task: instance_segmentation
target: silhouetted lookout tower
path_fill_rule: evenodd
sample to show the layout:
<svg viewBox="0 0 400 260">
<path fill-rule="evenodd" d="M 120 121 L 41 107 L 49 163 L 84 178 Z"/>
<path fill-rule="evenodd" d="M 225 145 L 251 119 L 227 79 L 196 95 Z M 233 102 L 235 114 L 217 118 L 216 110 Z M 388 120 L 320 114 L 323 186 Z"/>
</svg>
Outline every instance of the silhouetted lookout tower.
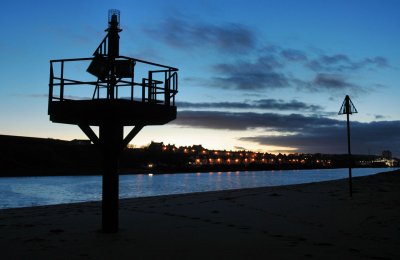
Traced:
<svg viewBox="0 0 400 260">
<path fill-rule="evenodd" d="M 48 113 L 52 122 L 78 125 L 91 141 L 100 148 L 104 162 L 102 204 L 102 226 L 104 232 L 118 232 L 118 196 L 119 192 L 118 161 L 119 155 L 126 146 L 139 132 L 145 125 L 160 125 L 168 123 L 176 118 L 175 96 L 178 88 L 178 77 L 176 68 L 119 55 L 119 52 L 120 12 L 116 10 L 109 10 L 107 34 L 94 53 L 93 57 L 56 60 L 50 60 L 50 73 Z M 134 126 L 130 132 L 124 137 L 123 130 L 125 126 Z M 91 126 L 99 126 L 99 136 L 92 130 Z"/>
</svg>

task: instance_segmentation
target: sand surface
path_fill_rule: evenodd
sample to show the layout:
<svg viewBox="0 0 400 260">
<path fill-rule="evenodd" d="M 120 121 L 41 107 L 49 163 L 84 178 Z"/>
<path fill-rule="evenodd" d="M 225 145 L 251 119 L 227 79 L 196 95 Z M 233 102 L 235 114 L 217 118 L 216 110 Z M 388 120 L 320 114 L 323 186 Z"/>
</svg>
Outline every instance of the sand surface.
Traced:
<svg viewBox="0 0 400 260">
<path fill-rule="evenodd" d="M 100 232 L 101 218 L 99 202 L 0 210 L 0 259 L 400 259 L 400 172 L 396 171 L 353 179 L 354 191 L 353 198 L 349 197 L 347 180 L 333 181 L 309 184 L 168 196 L 122 200 L 120 206 L 120 232 L 116 234 L 105 234 Z"/>
</svg>

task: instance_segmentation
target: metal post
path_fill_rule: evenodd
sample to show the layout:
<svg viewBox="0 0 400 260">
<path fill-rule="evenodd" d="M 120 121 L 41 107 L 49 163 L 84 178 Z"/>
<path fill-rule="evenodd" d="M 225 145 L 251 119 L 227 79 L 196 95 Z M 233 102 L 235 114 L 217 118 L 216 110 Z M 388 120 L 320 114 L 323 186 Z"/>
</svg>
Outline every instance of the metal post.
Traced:
<svg viewBox="0 0 400 260">
<path fill-rule="evenodd" d="M 142 82 L 142 100 L 143 104 L 145 101 L 145 83 L 146 85 L 145 80 L 143 77 Z"/>
<path fill-rule="evenodd" d="M 104 125 L 100 126 L 99 132 L 100 136 L 100 140 L 104 164 L 104 169 L 102 181 L 102 226 L 103 232 L 110 233 L 118 232 L 118 225 L 119 221 L 118 217 L 119 199 L 119 187 L 118 164 L 120 149 L 123 139 L 123 126 L 113 124 L 112 122 Z"/>
<path fill-rule="evenodd" d="M 350 198 L 352 195 L 352 161 L 351 148 L 351 144 L 350 139 L 351 141 L 350 130 L 350 124 L 349 115 L 354 113 L 358 113 L 358 112 L 348 95 L 347 94 L 338 113 L 339 115 L 344 114 L 346 114 L 347 118 L 347 134 L 348 152 L 348 156 L 349 178 L 349 192 Z"/>
<path fill-rule="evenodd" d="M 54 79 L 53 68 L 53 64 L 54 63 L 50 62 L 50 73 L 49 84 L 49 88 L 48 105 L 48 112 L 50 112 L 51 102 L 53 99 L 53 83 Z"/>
<path fill-rule="evenodd" d="M 61 64 L 61 75 L 60 90 L 60 101 L 63 101 L 64 95 L 64 61 L 62 61 Z"/>
<path fill-rule="evenodd" d="M 164 104 L 168 106 L 170 105 L 170 81 L 171 77 L 170 76 L 170 72 L 167 76 L 167 72 L 165 72 L 165 76 L 164 89 L 165 87 L 164 92 Z"/>
<path fill-rule="evenodd" d="M 152 77 L 152 72 L 149 72 L 148 75 L 148 101 L 149 103 L 152 102 L 152 86 L 153 82 Z"/>
<path fill-rule="evenodd" d="M 131 101 L 135 100 L 134 99 L 134 79 L 135 69 L 135 65 L 134 63 L 132 70 L 131 85 Z"/>
<path fill-rule="evenodd" d="M 348 158 L 349 176 L 349 190 L 350 198 L 352 195 L 352 160 L 351 151 L 350 134 L 350 126 L 349 117 L 349 113 L 347 113 L 347 132 L 348 150 Z"/>
</svg>

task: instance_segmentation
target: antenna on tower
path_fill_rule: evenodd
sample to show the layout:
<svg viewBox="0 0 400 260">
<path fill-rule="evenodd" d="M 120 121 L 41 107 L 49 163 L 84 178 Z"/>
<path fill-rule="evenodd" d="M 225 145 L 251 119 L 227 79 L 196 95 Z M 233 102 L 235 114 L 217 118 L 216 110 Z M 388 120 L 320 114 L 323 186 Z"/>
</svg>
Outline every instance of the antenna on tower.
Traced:
<svg viewBox="0 0 400 260">
<path fill-rule="evenodd" d="M 106 31 L 110 29 L 111 28 L 115 28 L 120 29 L 119 25 L 120 23 L 120 11 L 116 9 L 110 9 L 108 12 L 108 23 L 109 27 Z"/>
</svg>

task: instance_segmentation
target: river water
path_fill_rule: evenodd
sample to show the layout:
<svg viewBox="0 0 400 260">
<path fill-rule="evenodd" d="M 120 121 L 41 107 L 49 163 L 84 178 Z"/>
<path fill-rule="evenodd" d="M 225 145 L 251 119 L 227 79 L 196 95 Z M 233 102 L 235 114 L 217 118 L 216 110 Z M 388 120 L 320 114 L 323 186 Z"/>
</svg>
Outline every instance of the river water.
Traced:
<svg viewBox="0 0 400 260">
<path fill-rule="evenodd" d="M 294 170 L 272 171 L 248 171 L 226 172 L 194 173 L 164 174 L 136 174 L 120 176 L 120 198 L 129 198 L 198 192 L 234 189 L 286 185 L 315 182 L 347 178 L 349 169 L 323 169 L 321 170 Z M 52 176 L 48 177 L 0 177 L 0 208 L 11 208 L 69 203 L 101 200 L 101 176 Z M 391 168 L 363 168 L 361 169 L 353 169 L 353 177 L 363 176 L 381 172 L 395 170 Z"/>
</svg>

